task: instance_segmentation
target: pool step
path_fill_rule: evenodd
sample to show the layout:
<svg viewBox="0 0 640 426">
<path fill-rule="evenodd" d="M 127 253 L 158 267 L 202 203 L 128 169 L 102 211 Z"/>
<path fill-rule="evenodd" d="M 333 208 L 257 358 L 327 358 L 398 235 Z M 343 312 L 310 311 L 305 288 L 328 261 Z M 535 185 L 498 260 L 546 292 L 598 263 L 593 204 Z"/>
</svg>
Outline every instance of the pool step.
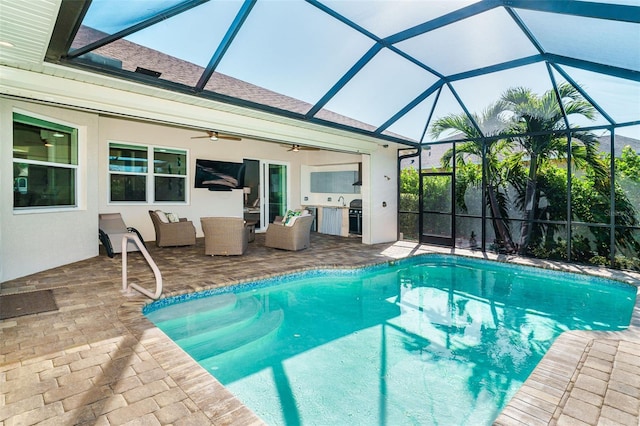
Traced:
<svg viewBox="0 0 640 426">
<path fill-rule="evenodd" d="M 239 299 L 230 309 L 217 309 L 182 318 L 181 321 L 176 321 L 167 326 L 163 324 L 158 326 L 172 339 L 182 345 L 181 341 L 189 339 L 199 339 L 201 335 L 206 335 L 210 338 L 214 338 L 219 334 L 225 333 L 229 327 L 236 327 L 240 324 L 249 323 L 258 315 L 261 309 L 260 302 L 255 298 L 252 297 Z"/>
<path fill-rule="evenodd" d="M 237 296 L 232 293 L 218 295 L 215 297 L 208 297 L 191 300 L 167 306 L 147 314 L 147 317 L 156 324 L 165 326 L 171 328 L 173 323 L 177 323 L 184 321 L 182 317 L 192 316 L 196 316 L 200 314 L 207 314 L 213 311 L 228 311 L 234 308 L 237 302 Z"/>
<path fill-rule="evenodd" d="M 226 333 L 222 334 L 210 339 L 193 340 L 190 345 L 184 345 L 180 342 L 177 343 L 190 354 L 195 360 L 199 362 L 223 353 L 231 351 L 256 342 L 278 330 L 284 319 L 284 314 L 281 309 L 276 311 L 264 312 L 254 318 L 250 324 L 244 324 L 240 327 L 229 327 Z"/>
</svg>

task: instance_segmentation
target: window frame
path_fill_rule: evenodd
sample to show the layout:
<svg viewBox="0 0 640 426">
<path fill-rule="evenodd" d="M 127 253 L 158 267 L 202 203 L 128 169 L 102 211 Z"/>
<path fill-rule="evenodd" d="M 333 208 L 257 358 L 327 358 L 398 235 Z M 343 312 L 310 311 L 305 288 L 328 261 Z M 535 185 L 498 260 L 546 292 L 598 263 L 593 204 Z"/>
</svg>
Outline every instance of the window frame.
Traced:
<svg viewBox="0 0 640 426">
<path fill-rule="evenodd" d="M 73 183 L 73 204 L 65 205 L 51 205 L 17 207 L 12 199 L 12 212 L 17 215 L 24 214 L 77 211 L 82 209 L 83 201 L 81 198 L 81 192 L 82 182 L 80 182 L 84 148 L 83 142 L 85 134 L 82 127 L 77 124 L 56 118 L 20 109 L 13 109 L 11 113 L 11 141 L 12 151 L 11 160 L 12 168 L 16 164 L 25 164 L 57 169 L 66 169 L 72 171 Z M 18 122 L 29 125 L 39 126 L 44 129 L 57 131 L 60 127 L 73 129 L 71 133 L 75 135 L 75 164 L 71 161 L 68 163 L 20 158 L 14 156 L 15 137 L 14 128 L 14 124 L 16 121 L 16 114 L 34 119 L 36 122 L 41 121 L 51 125 L 50 127 L 42 126 L 21 121 Z M 15 183 L 13 175 L 11 181 L 13 187 Z"/>
<path fill-rule="evenodd" d="M 189 149 L 172 146 L 149 144 L 116 140 L 108 140 L 106 145 L 107 171 L 107 205 L 189 205 L 190 201 L 190 197 L 189 184 L 191 176 L 190 169 L 190 153 Z M 122 145 L 145 150 L 147 163 L 146 172 L 132 171 L 111 171 L 111 165 L 110 152 L 112 145 Z M 111 189 L 112 179 L 112 175 L 129 176 L 145 176 L 145 201 L 113 201 Z M 165 150 L 170 152 L 181 153 L 185 154 L 185 174 L 178 174 L 156 173 L 154 165 L 155 155 L 157 150 Z M 155 184 L 156 178 L 168 178 L 166 177 L 180 178 L 184 179 L 184 201 L 156 201 Z"/>
</svg>

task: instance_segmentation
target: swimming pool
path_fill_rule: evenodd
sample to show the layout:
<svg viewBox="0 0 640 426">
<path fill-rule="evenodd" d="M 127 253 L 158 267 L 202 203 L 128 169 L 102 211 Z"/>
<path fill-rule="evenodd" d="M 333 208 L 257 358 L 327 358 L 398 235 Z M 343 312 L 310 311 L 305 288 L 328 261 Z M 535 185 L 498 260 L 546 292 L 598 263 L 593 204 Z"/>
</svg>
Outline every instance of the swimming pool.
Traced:
<svg viewBox="0 0 640 426">
<path fill-rule="evenodd" d="M 628 327 L 637 291 L 633 286 L 597 278 L 452 256 L 425 255 L 377 266 L 351 270 L 317 270 L 157 301 L 145 307 L 145 315 L 269 424 L 490 424 L 509 401 L 559 334 L 570 329 L 619 330 Z"/>
</svg>

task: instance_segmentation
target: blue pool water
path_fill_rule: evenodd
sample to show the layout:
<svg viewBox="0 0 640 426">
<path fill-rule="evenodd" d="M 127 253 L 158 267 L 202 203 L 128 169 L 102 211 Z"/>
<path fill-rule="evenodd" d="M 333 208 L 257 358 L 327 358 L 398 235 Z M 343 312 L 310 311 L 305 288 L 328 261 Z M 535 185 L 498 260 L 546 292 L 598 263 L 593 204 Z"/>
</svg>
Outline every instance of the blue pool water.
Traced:
<svg viewBox="0 0 640 426">
<path fill-rule="evenodd" d="M 319 270 L 157 301 L 145 308 L 146 316 L 270 425 L 436 425 L 491 424 L 561 332 L 568 330 L 620 330 L 628 327 L 636 295 L 636 287 L 602 279 L 451 256 L 426 255 L 374 267 L 352 270 Z"/>
</svg>

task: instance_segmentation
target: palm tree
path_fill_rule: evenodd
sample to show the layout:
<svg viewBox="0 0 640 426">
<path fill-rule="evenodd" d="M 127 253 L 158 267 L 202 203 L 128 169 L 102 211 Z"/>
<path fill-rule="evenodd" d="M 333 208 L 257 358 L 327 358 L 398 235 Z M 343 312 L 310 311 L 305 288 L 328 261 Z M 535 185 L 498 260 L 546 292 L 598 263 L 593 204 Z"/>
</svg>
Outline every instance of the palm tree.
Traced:
<svg viewBox="0 0 640 426">
<path fill-rule="evenodd" d="M 502 112 L 512 116 L 513 124 L 511 130 L 512 134 L 525 135 L 512 137 L 511 140 L 519 144 L 523 150 L 510 159 L 512 166 L 516 161 L 523 165 L 524 155 L 528 156 L 529 168 L 525 183 L 516 186 L 520 191 L 520 203 L 525 215 L 521 228 L 520 251 L 525 252 L 530 244 L 534 220 L 538 217 L 541 192 L 539 181 L 541 168 L 554 160 L 565 158 L 569 154 L 576 167 L 590 167 L 603 184 L 607 173 L 598 157 L 598 143 L 596 138 L 588 132 L 574 132 L 573 137 L 577 143 L 572 143 L 572 152 L 568 153 L 569 142 L 565 133 L 565 116 L 580 115 L 592 120 L 596 114 L 596 110 L 580 93 L 577 89 L 568 83 L 557 86 L 558 97 L 553 89 L 539 96 L 529 89 L 520 87 L 509 89 L 502 95 L 501 101 L 505 108 Z M 562 101 L 562 109 L 557 97 Z"/>
<path fill-rule="evenodd" d="M 455 159 L 457 167 L 463 167 L 469 164 L 477 164 L 482 163 L 482 171 L 485 181 L 486 203 L 490 210 L 492 218 L 492 223 L 495 234 L 502 243 L 507 251 L 514 251 L 514 246 L 508 225 L 508 212 L 504 167 L 502 160 L 510 151 L 510 141 L 505 139 L 487 138 L 498 135 L 508 128 L 509 123 L 504 120 L 502 113 L 507 106 L 503 101 L 498 101 L 484 110 L 480 116 L 474 114 L 470 117 L 464 113 L 448 115 L 437 120 L 432 124 L 431 135 L 436 138 L 444 132 L 453 130 L 463 134 L 469 141 L 456 144 Z M 442 155 L 441 162 L 444 167 L 451 167 L 455 150 L 449 149 Z M 457 204 L 466 209 L 464 201 L 464 190 L 456 191 Z M 473 184 L 478 185 L 480 182 L 472 180 L 462 183 L 466 186 Z M 482 161 L 484 148 L 486 148 L 486 159 Z"/>
</svg>

